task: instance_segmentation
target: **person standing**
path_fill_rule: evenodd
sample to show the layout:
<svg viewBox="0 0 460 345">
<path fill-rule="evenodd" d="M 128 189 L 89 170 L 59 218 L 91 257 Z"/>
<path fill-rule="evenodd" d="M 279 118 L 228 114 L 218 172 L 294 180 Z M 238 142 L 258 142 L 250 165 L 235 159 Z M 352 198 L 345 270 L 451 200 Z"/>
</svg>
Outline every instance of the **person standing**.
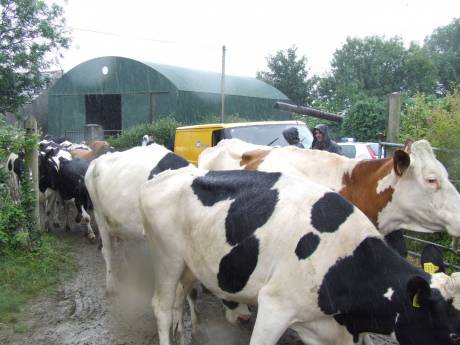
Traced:
<svg viewBox="0 0 460 345">
<path fill-rule="evenodd" d="M 323 150 L 331 152 L 342 155 L 342 148 L 334 141 L 330 139 L 329 134 L 329 129 L 327 125 L 323 124 L 318 124 L 313 131 L 313 136 L 314 138 L 312 144 L 311 149 Z"/>
<path fill-rule="evenodd" d="M 295 146 L 300 148 L 304 148 L 303 144 L 300 141 L 298 129 L 294 127 L 291 127 L 286 129 L 282 131 L 283 136 L 288 143 L 290 145 Z"/>
</svg>

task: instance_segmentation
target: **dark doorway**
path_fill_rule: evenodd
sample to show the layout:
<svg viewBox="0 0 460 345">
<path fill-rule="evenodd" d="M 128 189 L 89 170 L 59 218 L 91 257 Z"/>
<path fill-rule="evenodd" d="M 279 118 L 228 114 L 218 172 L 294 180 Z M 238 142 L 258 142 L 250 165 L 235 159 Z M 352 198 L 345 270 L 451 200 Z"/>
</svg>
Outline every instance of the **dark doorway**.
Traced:
<svg viewBox="0 0 460 345">
<path fill-rule="evenodd" d="M 98 124 L 102 126 L 104 130 L 121 130 L 121 95 L 115 94 L 110 94 L 106 95 L 85 95 L 86 119 L 86 124 Z"/>
</svg>

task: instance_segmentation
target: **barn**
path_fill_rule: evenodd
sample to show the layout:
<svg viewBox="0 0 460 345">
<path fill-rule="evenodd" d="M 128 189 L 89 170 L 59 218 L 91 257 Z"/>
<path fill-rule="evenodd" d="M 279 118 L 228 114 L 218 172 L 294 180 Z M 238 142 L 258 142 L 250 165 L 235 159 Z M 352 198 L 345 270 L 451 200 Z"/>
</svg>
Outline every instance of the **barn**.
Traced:
<svg viewBox="0 0 460 345">
<path fill-rule="evenodd" d="M 107 131 L 119 131 L 143 122 L 154 122 L 161 117 L 172 115 L 180 122 L 188 124 L 198 123 L 202 118 L 220 114 L 221 104 L 221 73 L 199 71 L 173 66 L 143 62 L 123 57 L 109 56 L 89 60 L 78 65 L 63 75 L 48 91 L 48 133 L 61 136 L 71 131 L 82 131 L 85 124 L 100 124 Z M 283 93 L 271 86 L 254 78 L 231 76 L 225 76 L 225 114 L 236 114 L 253 120 L 270 119 L 286 119 L 287 115 L 273 108 L 275 101 L 288 99 Z"/>
</svg>

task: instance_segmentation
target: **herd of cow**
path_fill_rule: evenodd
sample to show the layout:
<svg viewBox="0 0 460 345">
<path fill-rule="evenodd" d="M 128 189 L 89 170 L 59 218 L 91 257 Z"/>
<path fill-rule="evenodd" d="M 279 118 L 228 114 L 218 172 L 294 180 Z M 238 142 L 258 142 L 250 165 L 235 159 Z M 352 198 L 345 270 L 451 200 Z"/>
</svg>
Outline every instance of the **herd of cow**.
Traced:
<svg viewBox="0 0 460 345">
<path fill-rule="evenodd" d="M 51 216 L 58 200 L 74 200 L 78 213 L 77 220 L 85 220 L 88 237 L 94 238 L 88 210 L 92 208 L 99 231 L 106 268 L 106 286 L 109 293 L 116 294 L 118 281 L 114 268 L 115 242 L 134 240 L 146 241 L 151 251 L 155 281 L 152 305 L 157 321 L 160 345 L 171 345 L 170 330 L 178 330 L 180 342 L 184 343 L 182 313 L 186 297 L 191 305 L 192 326 L 197 327 L 192 290 L 198 281 L 224 302 L 228 321 L 250 317 L 249 305 L 257 305 L 259 310 L 249 345 L 274 345 L 287 328 L 293 328 L 305 345 L 340 345 L 363 344 L 368 341 L 367 332 L 392 335 L 401 345 L 460 345 L 460 312 L 454 298 L 460 294 L 460 274 L 444 274 L 442 259 L 433 248 L 428 248 L 422 259 L 426 271 L 412 265 L 387 243 L 401 229 L 423 232 L 446 231 L 454 237 L 460 237 L 460 195 L 448 179 L 447 171 L 436 158 L 429 143 L 423 140 L 407 144 L 404 150 L 397 150 L 391 158 L 369 161 L 359 161 L 327 152 L 289 147 L 278 148 L 259 146 L 232 139 L 223 141 L 202 153 L 196 167 L 159 144 L 135 147 L 127 151 L 102 154 L 110 149 L 104 141 L 87 151 L 74 148 L 69 150 L 49 140 L 40 143 L 40 190 L 45 194 L 46 216 Z"/>
</svg>

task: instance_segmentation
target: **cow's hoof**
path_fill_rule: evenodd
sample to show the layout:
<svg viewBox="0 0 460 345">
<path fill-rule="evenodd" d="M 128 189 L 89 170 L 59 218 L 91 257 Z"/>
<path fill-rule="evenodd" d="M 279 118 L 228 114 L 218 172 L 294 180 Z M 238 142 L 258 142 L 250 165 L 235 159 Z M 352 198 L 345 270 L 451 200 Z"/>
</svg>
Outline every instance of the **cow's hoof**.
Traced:
<svg viewBox="0 0 460 345">
<path fill-rule="evenodd" d="M 53 227 L 56 228 L 60 228 L 60 224 L 55 222 L 54 224 L 53 222 Z"/>
<path fill-rule="evenodd" d="M 65 229 L 66 232 L 70 232 L 71 229 L 70 226 L 66 226 Z"/>
</svg>

